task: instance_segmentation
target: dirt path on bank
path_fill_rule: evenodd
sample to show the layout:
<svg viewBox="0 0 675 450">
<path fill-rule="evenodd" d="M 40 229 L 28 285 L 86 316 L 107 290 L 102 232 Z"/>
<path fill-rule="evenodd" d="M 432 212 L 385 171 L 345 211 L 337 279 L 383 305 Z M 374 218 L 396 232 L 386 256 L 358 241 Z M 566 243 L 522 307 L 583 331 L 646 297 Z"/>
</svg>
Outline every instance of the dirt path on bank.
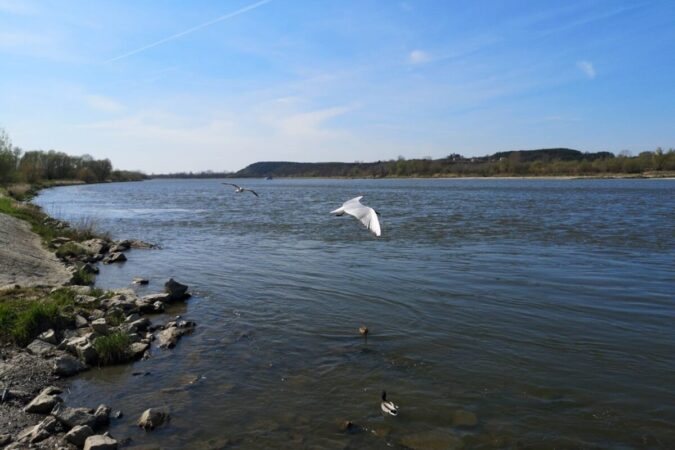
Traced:
<svg viewBox="0 0 675 450">
<path fill-rule="evenodd" d="M 34 286 L 53 286 L 65 284 L 71 277 L 65 267 L 54 255 L 42 247 L 39 237 L 30 230 L 30 224 L 0 212 L 0 288 L 7 285 Z"/>
</svg>

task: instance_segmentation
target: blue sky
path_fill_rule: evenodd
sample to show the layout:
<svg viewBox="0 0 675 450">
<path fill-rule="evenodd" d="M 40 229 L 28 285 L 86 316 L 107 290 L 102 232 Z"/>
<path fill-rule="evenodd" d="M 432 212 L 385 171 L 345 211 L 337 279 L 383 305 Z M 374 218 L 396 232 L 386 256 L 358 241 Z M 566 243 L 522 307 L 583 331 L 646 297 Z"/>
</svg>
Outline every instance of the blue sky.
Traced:
<svg viewBox="0 0 675 450">
<path fill-rule="evenodd" d="M 0 124 L 23 149 L 51 149 L 110 158 L 116 167 L 156 172 L 187 170 L 236 170 L 258 160 L 345 161 L 444 156 L 450 153 L 481 155 L 503 150 L 565 146 L 587 151 L 639 151 L 658 147 L 675 147 L 675 1 L 522 1 L 248 0 L 143 2 L 0 0 Z"/>
</svg>

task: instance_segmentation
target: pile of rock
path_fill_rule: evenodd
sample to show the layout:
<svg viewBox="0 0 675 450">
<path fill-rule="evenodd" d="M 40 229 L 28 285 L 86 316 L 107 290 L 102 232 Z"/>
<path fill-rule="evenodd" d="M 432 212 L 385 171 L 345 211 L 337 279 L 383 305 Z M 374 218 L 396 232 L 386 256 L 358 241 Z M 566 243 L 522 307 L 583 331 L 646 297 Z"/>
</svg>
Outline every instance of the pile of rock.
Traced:
<svg viewBox="0 0 675 450">
<path fill-rule="evenodd" d="M 153 340 L 157 339 L 159 348 L 173 348 L 181 337 L 193 331 L 196 325 L 190 321 L 171 321 L 163 326 L 155 325 L 144 315 L 163 312 L 167 304 L 188 298 L 187 286 L 170 279 L 165 285 L 165 292 L 139 296 L 132 290 L 125 290 L 109 292 L 98 298 L 91 295 L 94 290 L 85 286 L 77 287 L 76 302 L 86 308 L 73 316 L 71 322 L 71 327 L 58 333 L 51 329 L 43 333 L 26 347 L 28 352 L 52 361 L 53 373 L 60 376 L 71 376 L 101 362 L 95 347 L 96 338 L 117 333 L 121 333 L 127 336 L 130 343 L 126 359 L 131 360 L 150 357 L 149 349 Z"/>
<path fill-rule="evenodd" d="M 130 249 L 150 249 L 157 248 L 157 246 L 138 240 L 127 240 L 115 241 L 99 238 L 95 238 L 79 242 L 66 237 L 56 237 L 50 243 L 50 247 L 57 250 L 56 255 L 65 263 L 73 274 L 80 270 L 93 274 L 98 273 L 98 269 L 94 264 L 101 262 L 109 264 L 127 261 L 127 259 L 123 253 Z M 74 275 L 74 284 L 77 279 Z"/>
<path fill-rule="evenodd" d="M 15 437 L 7 436 L 3 445 L 10 444 L 4 449 L 23 449 L 38 444 L 39 448 L 82 448 L 91 450 L 96 449 L 116 449 L 118 444 L 108 433 L 102 434 L 96 434 L 109 425 L 111 409 L 103 404 L 94 409 L 65 407 L 60 396 L 62 392 L 59 387 L 49 386 L 41 391 L 37 396 L 24 407 L 24 411 L 33 414 L 43 415 L 47 416 L 38 423 L 23 430 Z"/>
</svg>

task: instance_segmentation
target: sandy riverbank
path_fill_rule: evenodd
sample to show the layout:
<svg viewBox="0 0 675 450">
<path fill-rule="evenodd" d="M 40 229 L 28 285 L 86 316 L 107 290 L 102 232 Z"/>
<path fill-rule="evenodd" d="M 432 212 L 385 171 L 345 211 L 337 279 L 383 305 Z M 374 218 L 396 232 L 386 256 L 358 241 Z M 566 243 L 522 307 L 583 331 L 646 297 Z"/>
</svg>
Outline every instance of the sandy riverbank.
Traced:
<svg viewBox="0 0 675 450">
<path fill-rule="evenodd" d="M 23 287 L 46 286 L 56 287 L 66 284 L 73 275 L 67 271 L 66 266 L 42 246 L 40 237 L 32 232 L 28 223 L 19 219 L 0 213 L 0 291 L 4 287 L 11 287 L 18 285 Z"/>
</svg>

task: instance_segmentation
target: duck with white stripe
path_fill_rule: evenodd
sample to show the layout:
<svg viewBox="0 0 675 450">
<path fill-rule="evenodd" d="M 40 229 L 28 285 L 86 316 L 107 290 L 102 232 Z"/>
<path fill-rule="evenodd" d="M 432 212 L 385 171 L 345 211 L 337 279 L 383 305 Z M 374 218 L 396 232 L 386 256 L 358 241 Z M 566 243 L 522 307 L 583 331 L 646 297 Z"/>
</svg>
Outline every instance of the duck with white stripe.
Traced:
<svg viewBox="0 0 675 450">
<path fill-rule="evenodd" d="M 381 409 L 384 414 L 388 414 L 393 416 L 397 416 L 398 414 L 398 406 L 393 403 L 394 402 L 388 401 L 387 402 L 386 395 L 386 391 L 382 391 L 382 396 Z"/>
</svg>

